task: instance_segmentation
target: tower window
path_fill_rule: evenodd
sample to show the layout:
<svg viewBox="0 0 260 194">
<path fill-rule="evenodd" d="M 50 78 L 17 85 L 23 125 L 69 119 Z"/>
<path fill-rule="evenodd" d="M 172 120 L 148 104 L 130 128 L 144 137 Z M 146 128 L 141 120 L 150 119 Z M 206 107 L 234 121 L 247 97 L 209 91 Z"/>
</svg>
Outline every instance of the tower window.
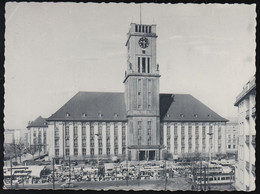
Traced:
<svg viewBox="0 0 260 194">
<path fill-rule="evenodd" d="M 148 65 L 147 70 L 149 74 L 150 72 L 150 58 L 148 58 L 148 62 L 147 60 Z"/>
<path fill-rule="evenodd" d="M 148 26 L 146 26 L 146 34 L 148 31 Z"/>
<path fill-rule="evenodd" d="M 149 26 L 149 33 L 151 33 L 151 26 Z"/>
<path fill-rule="evenodd" d="M 145 73 L 146 69 L 145 66 L 146 68 L 146 58 L 144 57 L 142 57 L 142 73 Z"/>
<path fill-rule="evenodd" d="M 144 32 L 144 26 L 142 26 L 142 32 Z"/>
<path fill-rule="evenodd" d="M 138 31 L 137 24 L 135 27 L 135 32 L 137 32 Z"/>
<path fill-rule="evenodd" d="M 140 57 L 138 57 L 138 71 L 140 74 Z"/>
<path fill-rule="evenodd" d="M 141 25 L 139 25 L 139 32 L 141 32 Z"/>
</svg>

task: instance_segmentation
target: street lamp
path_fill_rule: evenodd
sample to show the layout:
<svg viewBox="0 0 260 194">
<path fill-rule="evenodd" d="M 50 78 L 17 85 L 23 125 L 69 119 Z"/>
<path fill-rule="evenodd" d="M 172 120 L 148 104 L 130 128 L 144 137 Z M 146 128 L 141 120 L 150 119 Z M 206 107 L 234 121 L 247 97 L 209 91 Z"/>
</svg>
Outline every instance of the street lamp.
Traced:
<svg viewBox="0 0 260 194">
<path fill-rule="evenodd" d="M 210 137 L 209 141 L 209 145 L 210 143 L 209 148 L 209 164 L 211 161 L 211 151 L 212 141 L 212 137 L 213 133 L 208 133 L 208 135 L 210 136 L 209 139 Z"/>
<path fill-rule="evenodd" d="M 99 150 L 98 148 L 97 159 L 97 163 L 98 173 L 99 175 Z M 98 138 L 100 134 L 96 133 L 98 134 L 95 134 L 97 137 Z"/>
</svg>

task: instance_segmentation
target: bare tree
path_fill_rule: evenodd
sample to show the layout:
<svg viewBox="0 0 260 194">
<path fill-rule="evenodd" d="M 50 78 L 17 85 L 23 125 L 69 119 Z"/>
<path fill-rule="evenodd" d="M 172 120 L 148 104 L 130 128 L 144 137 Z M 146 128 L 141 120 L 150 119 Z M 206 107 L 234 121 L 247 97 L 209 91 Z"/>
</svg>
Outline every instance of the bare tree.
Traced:
<svg viewBox="0 0 260 194">
<path fill-rule="evenodd" d="M 17 155 L 18 155 L 20 159 L 20 164 L 21 162 L 21 157 L 23 154 L 25 150 L 25 144 L 21 138 L 17 141 L 16 142 L 15 146 L 16 146 Z"/>
</svg>

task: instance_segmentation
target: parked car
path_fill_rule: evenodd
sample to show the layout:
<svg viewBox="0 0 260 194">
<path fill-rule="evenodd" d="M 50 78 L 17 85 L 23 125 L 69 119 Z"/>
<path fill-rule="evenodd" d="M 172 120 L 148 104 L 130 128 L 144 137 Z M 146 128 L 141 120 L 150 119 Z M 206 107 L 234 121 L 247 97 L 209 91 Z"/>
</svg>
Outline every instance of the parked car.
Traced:
<svg viewBox="0 0 260 194">
<path fill-rule="evenodd" d="M 76 185 L 70 182 L 68 182 L 63 184 L 62 183 L 61 188 L 72 188 L 76 187 Z"/>
</svg>

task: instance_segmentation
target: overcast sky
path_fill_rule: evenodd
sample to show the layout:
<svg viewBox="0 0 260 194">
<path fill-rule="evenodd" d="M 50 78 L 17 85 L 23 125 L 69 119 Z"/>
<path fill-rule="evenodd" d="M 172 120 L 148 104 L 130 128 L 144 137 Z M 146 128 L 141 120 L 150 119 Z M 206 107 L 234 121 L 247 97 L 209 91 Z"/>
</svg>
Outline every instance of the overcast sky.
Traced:
<svg viewBox="0 0 260 194">
<path fill-rule="evenodd" d="M 34 120 L 40 115 L 44 117 L 49 117 L 79 91 L 91 91 L 124 92 L 123 80 L 126 67 L 126 36 L 131 22 L 140 23 L 140 14 L 139 5 L 133 4 L 56 3 L 6 3 L 5 63 L 5 128 L 26 128 L 28 121 Z M 157 61 L 160 65 L 160 93 L 180 93 L 191 94 L 223 117 L 234 117 L 238 111 L 234 106 L 235 98 L 241 91 L 243 86 L 255 72 L 255 5 L 189 4 L 142 4 L 142 24 L 157 24 Z"/>
</svg>

